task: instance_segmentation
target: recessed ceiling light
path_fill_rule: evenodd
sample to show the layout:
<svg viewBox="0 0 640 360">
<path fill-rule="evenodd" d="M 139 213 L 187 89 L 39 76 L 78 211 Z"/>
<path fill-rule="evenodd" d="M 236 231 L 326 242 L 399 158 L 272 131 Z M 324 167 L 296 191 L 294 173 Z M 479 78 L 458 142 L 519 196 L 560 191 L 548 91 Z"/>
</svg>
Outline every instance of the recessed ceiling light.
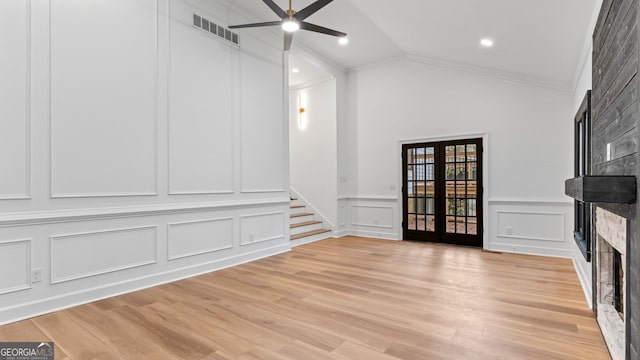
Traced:
<svg viewBox="0 0 640 360">
<path fill-rule="evenodd" d="M 481 40 L 480 43 L 483 47 L 488 47 L 486 48 L 493 47 L 494 43 L 493 39 L 485 38 Z"/>
<path fill-rule="evenodd" d="M 349 39 L 346 37 L 340 37 L 339 40 L 339 44 L 342 45 L 347 45 L 349 43 Z"/>
<path fill-rule="evenodd" d="M 300 69 L 298 68 L 293 68 L 292 70 L 293 71 L 291 72 L 295 74 L 300 73 Z"/>
</svg>

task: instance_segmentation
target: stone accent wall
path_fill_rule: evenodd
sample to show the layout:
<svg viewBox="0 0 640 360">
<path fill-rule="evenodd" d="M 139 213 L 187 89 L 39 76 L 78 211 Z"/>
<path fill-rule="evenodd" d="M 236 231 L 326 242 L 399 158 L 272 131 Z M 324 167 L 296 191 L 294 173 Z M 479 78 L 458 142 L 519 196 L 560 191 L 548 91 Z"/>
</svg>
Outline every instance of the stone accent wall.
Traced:
<svg viewBox="0 0 640 360">
<path fill-rule="evenodd" d="M 640 0 L 603 0 L 593 37 L 592 110 L 591 175 L 632 175 L 640 178 L 640 157 L 638 150 L 640 143 L 640 132 L 638 128 L 640 121 L 640 79 L 638 72 L 640 65 L 640 28 L 638 24 Z M 596 205 L 626 218 L 629 226 L 626 251 L 628 261 L 625 273 L 627 288 L 625 296 L 626 360 L 639 360 L 640 342 L 639 326 L 640 322 L 640 219 L 638 215 L 638 201 L 634 204 L 596 204 Z M 607 144 L 610 144 L 610 157 L 607 156 Z M 595 265 L 599 266 L 596 258 Z"/>
</svg>

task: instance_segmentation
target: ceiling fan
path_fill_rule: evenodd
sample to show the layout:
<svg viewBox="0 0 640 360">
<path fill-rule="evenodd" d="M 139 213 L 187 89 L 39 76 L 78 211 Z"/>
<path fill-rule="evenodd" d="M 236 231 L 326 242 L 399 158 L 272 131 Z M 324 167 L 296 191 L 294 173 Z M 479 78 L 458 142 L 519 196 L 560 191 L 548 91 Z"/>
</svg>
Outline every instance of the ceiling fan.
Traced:
<svg viewBox="0 0 640 360">
<path fill-rule="evenodd" d="M 282 19 L 280 21 L 276 21 L 257 23 L 229 26 L 230 29 L 245 28 L 275 26 L 280 25 L 285 32 L 284 45 L 284 51 L 290 50 L 293 37 L 293 33 L 300 29 L 311 31 L 338 37 L 346 40 L 347 33 L 341 32 L 320 26 L 309 23 L 304 20 L 318 11 L 334 0 L 318 0 L 298 12 L 292 9 L 292 0 L 289 0 L 289 9 L 285 11 L 281 8 L 272 0 L 262 0 L 268 7 Z"/>
</svg>

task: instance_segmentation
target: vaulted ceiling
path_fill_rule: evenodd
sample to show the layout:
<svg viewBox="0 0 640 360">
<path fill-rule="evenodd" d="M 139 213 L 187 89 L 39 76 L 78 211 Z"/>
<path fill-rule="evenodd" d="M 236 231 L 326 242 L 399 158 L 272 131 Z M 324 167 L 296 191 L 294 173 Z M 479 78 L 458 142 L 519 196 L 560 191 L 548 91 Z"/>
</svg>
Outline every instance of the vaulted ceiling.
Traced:
<svg viewBox="0 0 640 360">
<path fill-rule="evenodd" d="M 570 87 L 586 50 L 585 43 L 589 35 L 588 30 L 595 14 L 594 9 L 602 0 L 395 0 L 391 1 L 355 0 L 336 0 L 311 17 L 307 21 L 349 33 L 350 44 L 341 47 L 334 38 L 304 31 L 296 33 L 293 47 L 299 46 L 308 49 L 345 68 L 354 68 L 401 55 L 413 56 L 430 61 L 442 62 L 552 83 L 564 87 Z M 243 8 L 256 18 L 265 21 L 278 19 L 261 0 L 235 0 L 233 5 Z M 293 0 L 293 7 L 298 10 L 311 4 L 314 0 Z M 479 41 L 484 38 L 490 38 L 495 42 L 492 48 L 482 48 Z M 283 8 L 288 8 L 288 0 L 275 0 Z M 252 29 L 243 31 L 282 31 L 274 28 L 267 30 Z"/>
</svg>

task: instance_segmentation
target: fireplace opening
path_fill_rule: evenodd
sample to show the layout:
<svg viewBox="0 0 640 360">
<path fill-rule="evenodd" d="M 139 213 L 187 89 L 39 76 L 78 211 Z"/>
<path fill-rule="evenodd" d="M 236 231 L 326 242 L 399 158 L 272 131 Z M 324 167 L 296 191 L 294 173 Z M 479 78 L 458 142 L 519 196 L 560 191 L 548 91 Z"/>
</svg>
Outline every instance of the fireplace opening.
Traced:
<svg viewBox="0 0 640 360">
<path fill-rule="evenodd" d="M 614 274 L 613 278 L 614 282 L 614 306 L 621 318 L 624 319 L 624 269 L 623 264 L 622 257 L 621 253 L 614 249 L 613 252 L 613 266 Z"/>
</svg>

